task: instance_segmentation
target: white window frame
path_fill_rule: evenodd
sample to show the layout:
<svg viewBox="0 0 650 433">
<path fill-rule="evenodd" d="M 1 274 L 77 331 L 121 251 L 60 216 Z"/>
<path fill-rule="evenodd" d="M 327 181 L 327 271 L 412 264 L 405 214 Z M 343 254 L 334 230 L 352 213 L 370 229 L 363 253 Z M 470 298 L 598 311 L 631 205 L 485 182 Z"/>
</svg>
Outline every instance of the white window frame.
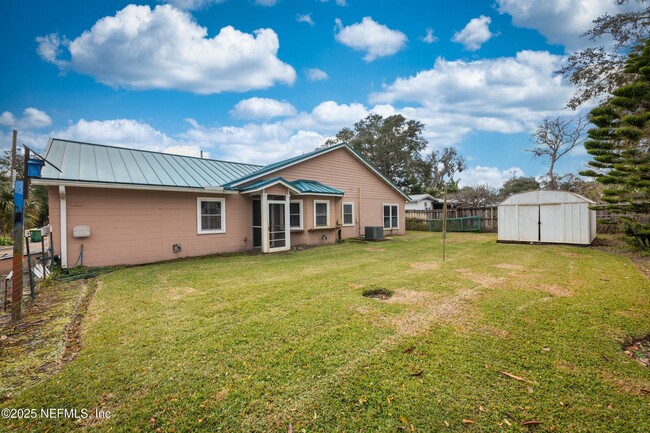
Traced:
<svg viewBox="0 0 650 433">
<path fill-rule="evenodd" d="M 342 216 L 341 220 L 342 226 L 354 226 L 355 224 L 355 203 L 353 202 L 343 202 L 342 205 L 341 209 L 342 213 L 341 216 Z M 352 222 L 348 224 L 345 223 L 345 214 L 344 210 L 346 205 L 350 205 L 352 208 Z"/>
<path fill-rule="evenodd" d="M 226 233 L 226 206 L 224 198 L 206 197 L 197 197 L 197 234 L 207 234 Z M 217 229 L 205 230 L 202 229 L 201 210 L 201 202 L 221 202 L 221 229 Z"/>
<path fill-rule="evenodd" d="M 314 228 L 325 228 L 330 226 L 330 201 L 328 200 L 314 200 L 313 205 L 314 214 L 313 215 L 314 224 Z M 326 204 L 327 206 L 327 218 L 326 225 L 317 225 L 317 219 L 316 208 L 317 204 Z"/>
<path fill-rule="evenodd" d="M 300 224 L 299 226 L 291 226 L 291 210 L 289 205 L 289 213 L 290 215 L 289 220 L 289 224 L 290 230 L 303 230 L 304 225 L 303 224 L 304 217 L 303 206 L 303 200 L 290 200 L 290 204 L 297 203 L 299 204 L 300 212 L 299 210 Z"/>
<path fill-rule="evenodd" d="M 390 211 L 390 227 L 384 227 L 384 230 L 394 230 L 399 229 L 400 218 L 399 217 L 400 210 L 399 209 L 399 204 L 395 203 L 382 203 L 382 214 L 381 212 L 382 220 L 382 226 L 384 226 L 384 208 L 389 205 Z M 392 224 L 393 217 L 392 210 L 393 206 L 397 206 L 397 226 L 393 227 Z"/>
</svg>

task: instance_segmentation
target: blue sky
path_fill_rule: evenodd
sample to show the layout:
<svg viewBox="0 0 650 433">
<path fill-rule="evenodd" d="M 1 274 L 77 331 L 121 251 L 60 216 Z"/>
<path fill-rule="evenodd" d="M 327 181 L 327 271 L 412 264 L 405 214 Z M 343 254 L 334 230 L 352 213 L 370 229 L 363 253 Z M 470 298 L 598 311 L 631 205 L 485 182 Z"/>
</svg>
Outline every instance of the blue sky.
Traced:
<svg viewBox="0 0 650 433">
<path fill-rule="evenodd" d="M 263 164 L 311 151 L 343 127 L 349 127 L 370 113 L 386 115 L 398 113 L 425 123 L 429 150 L 454 145 L 469 161 L 469 169 L 460 175 L 462 184 L 487 183 L 497 187 L 511 175 L 542 176 L 546 167 L 527 153 L 530 130 L 545 117 L 577 114 L 563 108 L 574 90 L 568 82 L 554 74 L 563 57 L 589 43 L 580 36 L 597 16 L 617 9 L 612 0 L 453 0 L 177 0 L 144 2 L 23 0 L 0 3 L 2 45 L 0 147 L 9 148 L 12 129 L 18 129 L 20 142 L 42 150 L 52 137 L 194 155 L 202 150 L 213 158 Z M 585 152 L 579 148 L 559 163 L 558 172 L 576 172 L 588 161 Z"/>
</svg>

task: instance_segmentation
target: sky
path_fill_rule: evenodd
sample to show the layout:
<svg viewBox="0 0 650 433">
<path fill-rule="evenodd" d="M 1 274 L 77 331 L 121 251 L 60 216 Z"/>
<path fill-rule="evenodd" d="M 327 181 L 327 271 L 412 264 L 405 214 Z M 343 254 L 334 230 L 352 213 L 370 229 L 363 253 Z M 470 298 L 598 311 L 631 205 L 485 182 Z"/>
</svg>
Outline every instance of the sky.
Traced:
<svg viewBox="0 0 650 433">
<path fill-rule="evenodd" d="M 12 128 L 18 130 L 18 143 L 43 151 L 50 137 L 189 155 L 249 163 L 266 164 L 311 151 L 342 129 L 373 113 L 385 116 L 399 114 L 424 123 L 427 152 L 453 145 L 468 161 L 468 167 L 459 177 L 462 186 L 484 183 L 497 187 L 513 176 L 542 176 L 547 170 L 545 162 L 531 158 L 530 132 L 545 118 L 580 114 L 564 107 L 575 90 L 567 79 L 554 73 L 567 55 L 591 43 L 581 36 L 599 15 L 618 11 L 613 0 L 397 0 L 243 0 L 77 1 L 24 0 L 0 2 L 3 66 L 0 70 L 0 149 L 10 149 Z M 557 173 L 575 173 L 585 166 L 589 156 L 579 147 L 558 162 Z"/>
</svg>

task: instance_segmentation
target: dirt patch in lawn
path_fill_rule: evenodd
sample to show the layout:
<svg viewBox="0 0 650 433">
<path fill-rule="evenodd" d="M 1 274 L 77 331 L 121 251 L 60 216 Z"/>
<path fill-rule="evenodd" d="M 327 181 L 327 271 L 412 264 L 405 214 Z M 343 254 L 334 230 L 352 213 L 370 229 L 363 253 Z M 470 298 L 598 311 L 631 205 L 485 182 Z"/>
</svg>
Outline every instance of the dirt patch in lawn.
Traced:
<svg viewBox="0 0 650 433">
<path fill-rule="evenodd" d="M 415 291 L 403 288 L 397 290 L 391 299 L 386 302 L 412 305 L 411 309 L 399 316 L 388 319 L 389 324 L 401 335 L 416 335 L 426 330 L 434 323 L 441 323 L 457 325 L 463 323 L 465 318 L 470 317 L 469 302 L 477 296 L 477 291 L 470 289 L 459 290 L 453 297 L 441 299 L 427 292 Z"/>
<path fill-rule="evenodd" d="M 499 264 L 495 265 L 497 268 L 509 270 L 515 270 L 522 271 L 526 269 L 528 269 L 524 266 L 515 264 L 507 263 L 501 263 L 503 264 Z"/>
<path fill-rule="evenodd" d="M 438 263 L 424 262 L 417 262 L 413 263 L 410 263 L 410 267 L 414 269 L 423 270 L 436 270 L 440 268 L 440 264 Z"/>
<path fill-rule="evenodd" d="M 195 293 L 196 289 L 192 287 L 174 287 L 169 290 L 170 294 L 170 299 L 175 300 L 181 299 L 182 298 L 190 294 Z"/>
<path fill-rule="evenodd" d="M 373 247 L 368 247 L 363 249 L 365 250 L 363 251 L 372 252 L 381 252 L 385 251 L 385 248 Z"/>
<path fill-rule="evenodd" d="M 543 291 L 553 296 L 558 297 L 567 297 L 574 296 L 574 293 L 570 290 L 557 285 L 541 285 L 539 286 L 535 286 L 536 289 Z"/>
<path fill-rule="evenodd" d="M 496 288 L 502 286 L 507 279 L 503 277 L 496 277 L 480 273 L 473 272 L 467 269 L 458 269 L 456 270 L 463 278 L 468 279 L 482 287 L 491 288 Z"/>
</svg>

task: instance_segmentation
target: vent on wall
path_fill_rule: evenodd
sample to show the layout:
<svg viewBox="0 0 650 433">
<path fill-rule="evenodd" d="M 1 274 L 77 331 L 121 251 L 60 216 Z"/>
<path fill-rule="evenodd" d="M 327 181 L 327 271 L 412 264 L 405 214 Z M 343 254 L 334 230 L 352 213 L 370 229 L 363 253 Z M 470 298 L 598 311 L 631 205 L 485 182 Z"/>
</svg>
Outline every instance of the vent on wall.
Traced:
<svg viewBox="0 0 650 433">
<path fill-rule="evenodd" d="M 366 226 L 365 229 L 365 238 L 366 240 L 375 241 L 380 241 L 384 239 L 384 232 L 383 227 L 379 226 Z"/>
</svg>

